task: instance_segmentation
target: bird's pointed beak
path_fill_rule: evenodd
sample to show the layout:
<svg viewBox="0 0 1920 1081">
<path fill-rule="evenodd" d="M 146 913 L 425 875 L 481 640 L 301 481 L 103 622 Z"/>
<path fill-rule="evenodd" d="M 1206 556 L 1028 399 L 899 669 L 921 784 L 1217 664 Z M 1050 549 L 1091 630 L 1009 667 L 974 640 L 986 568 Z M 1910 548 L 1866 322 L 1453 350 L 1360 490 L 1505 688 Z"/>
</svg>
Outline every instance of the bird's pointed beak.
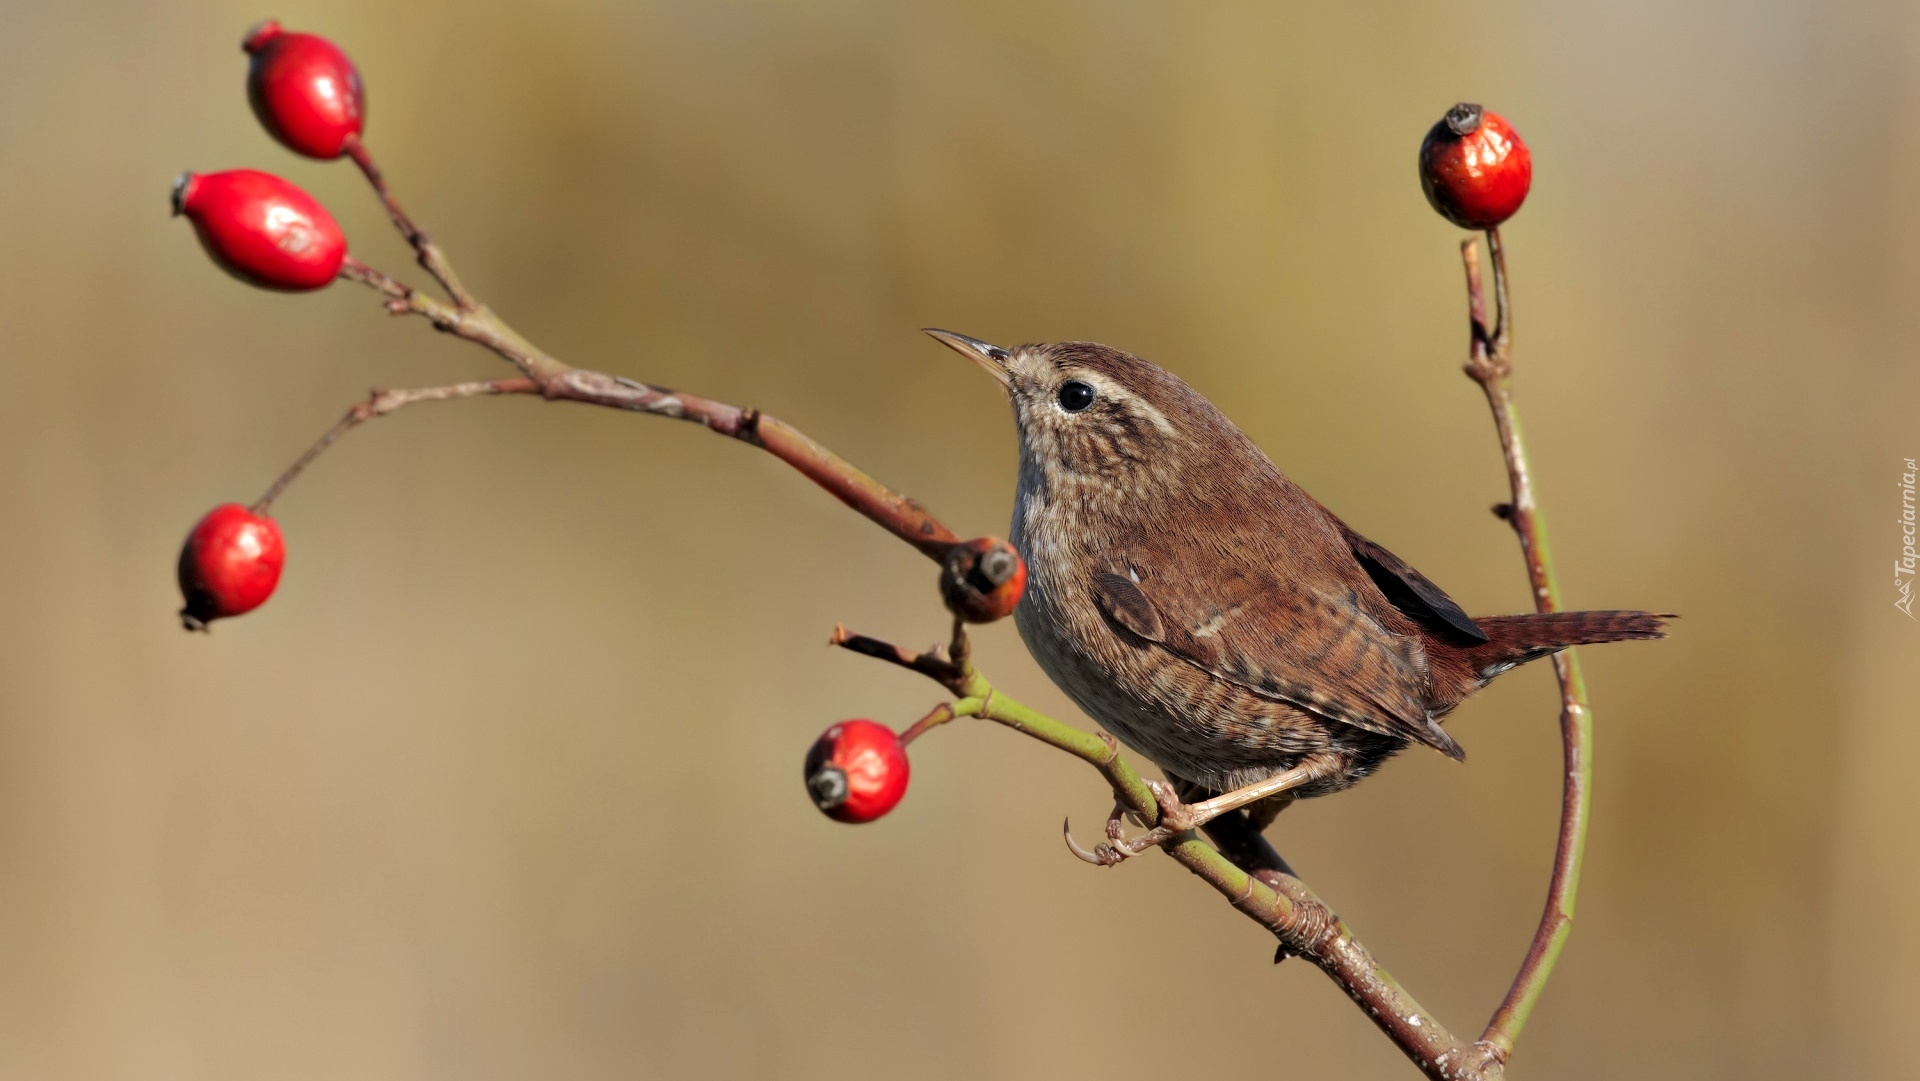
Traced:
<svg viewBox="0 0 1920 1081">
<path fill-rule="evenodd" d="M 940 329 L 926 328 L 923 332 L 957 352 L 980 365 L 1004 387 L 1010 387 L 1010 373 L 1007 366 L 1011 358 L 1011 353 L 1005 349 L 965 335 Z"/>
</svg>

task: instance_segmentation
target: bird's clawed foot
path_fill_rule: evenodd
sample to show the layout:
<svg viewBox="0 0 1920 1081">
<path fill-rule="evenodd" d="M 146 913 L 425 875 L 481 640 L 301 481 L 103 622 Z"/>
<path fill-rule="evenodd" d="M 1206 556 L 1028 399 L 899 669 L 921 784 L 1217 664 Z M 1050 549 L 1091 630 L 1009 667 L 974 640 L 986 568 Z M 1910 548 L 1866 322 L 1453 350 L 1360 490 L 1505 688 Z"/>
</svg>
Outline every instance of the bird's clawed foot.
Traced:
<svg viewBox="0 0 1920 1081">
<path fill-rule="evenodd" d="M 1169 785 L 1150 779 L 1147 784 L 1155 796 L 1160 809 L 1159 822 L 1153 829 L 1130 839 L 1124 837 L 1124 819 L 1134 816 L 1122 804 L 1116 803 L 1106 822 L 1104 840 L 1089 851 L 1072 837 L 1069 821 L 1063 824 L 1063 834 L 1070 851 L 1078 858 L 1095 866 L 1110 867 L 1195 828 L 1204 821 L 1196 818 L 1191 808 L 1180 800 Z"/>
<path fill-rule="evenodd" d="M 1122 838 L 1120 828 L 1124 808 L 1117 805 L 1107 822 L 1107 841 L 1089 851 L 1075 842 L 1068 831 L 1067 844 L 1077 857 L 1099 866 L 1110 866 L 1194 830 L 1223 815 L 1254 805 L 1260 805 L 1248 812 L 1261 830 L 1291 801 L 1293 791 L 1326 775 L 1340 764 L 1331 756 L 1322 755 L 1310 758 L 1265 780 L 1191 804 L 1184 803 L 1171 786 L 1159 781 L 1146 781 L 1160 808 L 1159 820 L 1154 828 L 1129 840 Z"/>
</svg>

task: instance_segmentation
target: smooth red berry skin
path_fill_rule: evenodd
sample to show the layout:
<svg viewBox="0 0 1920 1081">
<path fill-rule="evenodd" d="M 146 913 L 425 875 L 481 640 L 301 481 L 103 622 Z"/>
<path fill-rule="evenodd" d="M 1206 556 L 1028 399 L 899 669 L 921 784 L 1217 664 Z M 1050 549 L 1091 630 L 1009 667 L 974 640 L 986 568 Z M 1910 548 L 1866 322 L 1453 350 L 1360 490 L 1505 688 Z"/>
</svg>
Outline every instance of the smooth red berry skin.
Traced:
<svg viewBox="0 0 1920 1081">
<path fill-rule="evenodd" d="M 275 19 L 255 25 L 243 42 L 243 48 L 251 57 L 247 82 L 249 100 L 259 121 L 276 140 L 297 153 L 319 159 L 334 159 L 346 151 L 349 138 L 357 138 L 364 130 L 365 98 L 360 76 L 348 56 L 328 39 L 312 34 L 285 32 Z"/>
<path fill-rule="evenodd" d="M 1435 210 L 1457 226 L 1477 230 L 1491 229 L 1505 222 L 1522 206 L 1531 186 L 1531 159 L 1529 149 L 1503 117 L 1465 102 L 1456 106 L 1428 132 L 1420 151 L 1420 178 L 1427 198 Z"/>
<path fill-rule="evenodd" d="M 321 288 L 333 281 L 347 253 L 343 230 L 325 208 L 300 188 L 276 176 L 250 169 L 207 174 L 183 174 L 176 182 L 173 194 L 174 213 L 188 217 L 207 252 L 223 269 L 251 285 L 285 291 L 307 291 Z"/>
<path fill-rule="evenodd" d="M 809 751 L 804 765 L 808 789 L 818 808 L 830 818 L 847 823 L 865 823 L 884 816 L 899 803 L 907 788 L 910 770 L 905 748 L 893 730 L 870 720 L 860 719 L 839 722 L 826 730 Z"/>
<path fill-rule="evenodd" d="M 240 615 L 255 609 L 273 594 L 284 565 L 284 544 L 278 526 L 271 518 L 231 502 L 214 508 L 193 527 L 180 552 L 177 573 L 185 604 L 180 614 L 186 629 L 204 631 L 212 620 Z"/>
<path fill-rule="evenodd" d="M 981 537 L 954 546 L 943 561 L 940 584 L 943 599 L 950 611 L 964 621 L 978 624 L 996 621 L 1012 613 L 1022 597 L 1027 579 L 1027 569 L 1017 551 L 1006 541 L 990 537 Z"/>
</svg>

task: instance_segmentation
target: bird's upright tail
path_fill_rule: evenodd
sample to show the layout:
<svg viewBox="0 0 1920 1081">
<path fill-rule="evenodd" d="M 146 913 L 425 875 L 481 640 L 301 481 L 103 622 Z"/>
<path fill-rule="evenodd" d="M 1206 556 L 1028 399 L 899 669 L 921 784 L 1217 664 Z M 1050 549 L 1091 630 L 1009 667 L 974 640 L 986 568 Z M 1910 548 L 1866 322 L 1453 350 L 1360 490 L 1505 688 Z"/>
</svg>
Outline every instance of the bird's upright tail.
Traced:
<svg viewBox="0 0 1920 1081">
<path fill-rule="evenodd" d="M 1511 668 L 1572 646 L 1665 637 L 1664 621 L 1677 617 L 1640 611 L 1584 611 L 1477 617 L 1474 621 L 1487 637 L 1485 642 L 1431 651 L 1430 718 L 1442 717 L 1494 677 Z"/>
<path fill-rule="evenodd" d="M 1571 646 L 1665 637 L 1664 622 L 1674 616 L 1640 611 L 1587 611 L 1577 612 L 1534 613 L 1476 618 L 1475 622 L 1486 634 L 1489 640 L 1464 650 L 1475 676 L 1482 681 L 1512 667 Z"/>
</svg>

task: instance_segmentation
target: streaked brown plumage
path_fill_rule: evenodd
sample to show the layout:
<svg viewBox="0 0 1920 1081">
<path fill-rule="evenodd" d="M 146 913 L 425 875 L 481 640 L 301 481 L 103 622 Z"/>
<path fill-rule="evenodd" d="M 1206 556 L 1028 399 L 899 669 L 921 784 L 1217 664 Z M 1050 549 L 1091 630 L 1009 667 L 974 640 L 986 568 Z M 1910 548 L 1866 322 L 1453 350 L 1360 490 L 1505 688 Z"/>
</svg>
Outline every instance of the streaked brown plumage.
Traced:
<svg viewBox="0 0 1920 1081">
<path fill-rule="evenodd" d="M 1291 795 L 1316 796 L 1348 787 L 1412 741 L 1463 757 L 1438 721 L 1499 672 L 1570 645 L 1662 636 L 1661 617 L 1643 612 L 1528 614 L 1470 619 L 1443 591 L 1391 553 L 1360 536 L 1279 472 L 1263 452 L 1201 395 L 1158 366 L 1116 349 L 1083 341 L 1002 349 L 946 332 L 929 332 L 986 367 L 1008 390 L 1019 428 L 1022 455 L 1011 540 L 1027 560 L 1031 579 L 1015 619 L 1025 643 L 1047 674 L 1099 723 L 1190 788 L 1227 792 L 1304 765 L 1309 773 Z"/>
</svg>

